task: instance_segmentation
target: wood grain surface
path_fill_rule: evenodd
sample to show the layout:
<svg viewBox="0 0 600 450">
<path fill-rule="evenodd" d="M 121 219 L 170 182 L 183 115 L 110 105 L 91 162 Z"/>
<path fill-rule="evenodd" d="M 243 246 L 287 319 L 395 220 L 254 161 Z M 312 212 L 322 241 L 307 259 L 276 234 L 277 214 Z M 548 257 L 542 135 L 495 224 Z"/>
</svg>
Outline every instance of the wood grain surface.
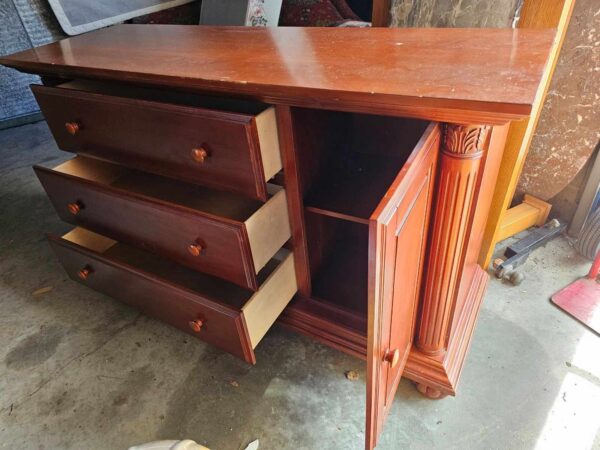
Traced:
<svg viewBox="0 0 600 450">
<path fill-rule="evenodd" d="M 271 103 L 316 106 L 339 109 L 401 114 L 407 116 L 475 123 L 503 123 L 510 119 L 526 117 L 530 112 L 554 36 L 553 30 L 477 29 L 363 29 L 275 28 L 271 29 L 153 25 L 119 25 L 1 58 L 0 63 L 23 71 L 70 78 L 78 77 L 117 80 L 152 85 L 249 95 Z"/>
</svg>

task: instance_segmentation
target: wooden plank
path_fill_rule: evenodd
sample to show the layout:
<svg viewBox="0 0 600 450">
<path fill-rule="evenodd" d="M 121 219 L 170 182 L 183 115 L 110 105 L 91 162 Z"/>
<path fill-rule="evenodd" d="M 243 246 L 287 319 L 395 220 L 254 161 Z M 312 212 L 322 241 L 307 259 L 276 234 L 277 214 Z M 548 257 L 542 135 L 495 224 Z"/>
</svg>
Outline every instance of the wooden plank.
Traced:
<svg viewBox="0 0 600 450">
<path fill-rule="evenodd" d="M 242 309 L 246 322 L 251 345 L 254 349 L 279 316 L 290 301 L 298 289 L 296 280 L 293 253 L 283 249 L 274 257 L 281 260 L 279 267 L 269 276 L 261 286 L 260 290 L 254 294 L 250 300 L 246 303 Z"/>
<path fill-rule="evenodd" d="M 99 253 L 103 253 L 116 244 L 117 242 L 104 236 L 92 232 L 80 227 L 76 227 L 61 237 L 61 238 L 92 250 Z"/>
<path fill-rule="evenodd" d="M 282 163 L 277 128 L 275 107 L 270 107 L 256 116 L 255 119 L 259 143 L 265 181 L 269 180 L 282 169 Z"/>
<path fill-rule="evenodd" d="M 525 195 L 524 201 L 520 204 L 507 210 L 503 216 L 503 220 L 500 223 L 501 225 L 498 231 L 497 240 L 500 241 L 512 236 L 533 226 L 543 226 L 547 219 L 552 205 L 529 195 Z"/>
<path fill-rule="evenodd" d="M 543 75 L 536 98 L 533 104 L 530 118 L 511 123 L 501 164 L 500 170 L 484 235 L 484 239 L 479 258 L 479 263 L 484 268 L 488 267 L 496 244 L 499 238 L 499 232 L 502 227 L 502 222 L 513 198 L 515 191 L 537 124 L 539 120 L 544 102 L 565 36 L 574 5 L 575 0 L 526 0 L 523 6 L 519 23 L 519 28 L 557 28 L 556 34 L 549 58 L 549 62 Z"/>
<path fill-rule="evenodd" d="M 286 194 L 283 188 L 273 185 L 266 186 L 274 195 L 265 204 L 248 219 L 245 222 L 246 229 L 247 233 L 255 270 L 258 273 L 291 236 L 288 207 L 287 203 Z"/>
</svg>

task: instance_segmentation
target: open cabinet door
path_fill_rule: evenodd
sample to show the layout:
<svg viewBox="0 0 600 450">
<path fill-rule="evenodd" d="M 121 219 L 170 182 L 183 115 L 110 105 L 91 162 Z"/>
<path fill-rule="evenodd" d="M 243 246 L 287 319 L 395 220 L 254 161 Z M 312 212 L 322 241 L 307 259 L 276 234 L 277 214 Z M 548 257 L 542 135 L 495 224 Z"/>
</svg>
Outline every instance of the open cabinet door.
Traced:
<svg viewBox="0 0 600 450">
<path fill-rule="evenodd" d="M 370 450 L 374 448 L 392 403 L 411 348 L 420 290 L 423 262 L 426 246 L 426 237 L 431 206 L 440 137 L 440 125 L 431 123 L 411 155 L 371 217 L 369 227 L 369 275 L 367 387 L 366 448 Z"/>
</svg>

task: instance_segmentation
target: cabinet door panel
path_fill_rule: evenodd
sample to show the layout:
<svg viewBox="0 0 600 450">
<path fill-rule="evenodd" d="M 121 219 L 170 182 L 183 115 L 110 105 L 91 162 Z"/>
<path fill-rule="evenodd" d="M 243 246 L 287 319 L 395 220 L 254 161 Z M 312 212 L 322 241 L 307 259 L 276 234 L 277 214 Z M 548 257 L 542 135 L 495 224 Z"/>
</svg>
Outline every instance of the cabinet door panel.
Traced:
<svg viewBox="0 0 600 450">
<path fill-rule="evenodd" d="M 412 343 L 416 313 L 419 299 L 423 264 L 439 144 L 439 125 L 431 124 L 387 193 L 370 219 L 369 240 L 369 307 L 366 449 L 374 448 L 395 395 Z"/>
</svg>

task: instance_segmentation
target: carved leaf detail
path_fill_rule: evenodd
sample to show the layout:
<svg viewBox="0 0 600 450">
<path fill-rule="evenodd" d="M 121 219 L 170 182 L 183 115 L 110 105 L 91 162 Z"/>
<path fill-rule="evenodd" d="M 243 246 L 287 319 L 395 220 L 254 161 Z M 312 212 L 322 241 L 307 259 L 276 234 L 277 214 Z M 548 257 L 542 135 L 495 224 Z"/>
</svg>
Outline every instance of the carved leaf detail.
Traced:
<svg viewBox="0 0 600 450">
<path fill-rule="evenodd" d="M 444 147 L 446 151 L 456 154 L 471 154 L 480 151 L 486 137 L 488 129 L 488 126 L 466 125 L 446 124 L 444 132 Z"/>
</svg>

